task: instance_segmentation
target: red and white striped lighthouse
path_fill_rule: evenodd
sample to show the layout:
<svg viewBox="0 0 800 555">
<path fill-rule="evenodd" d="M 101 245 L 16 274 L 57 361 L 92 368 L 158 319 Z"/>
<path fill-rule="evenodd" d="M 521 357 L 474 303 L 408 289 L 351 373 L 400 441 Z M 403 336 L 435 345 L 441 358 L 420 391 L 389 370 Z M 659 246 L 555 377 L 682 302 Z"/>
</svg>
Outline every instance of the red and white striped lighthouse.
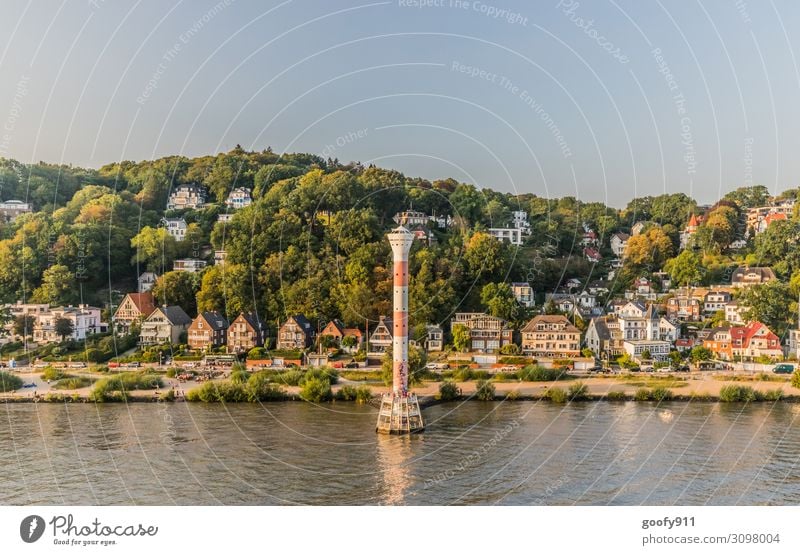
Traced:
<svg viewBox="0 0 800 555">
<path fill-rule="evenodd" d="M 393 387 L 391 393 L 383 395 L 378 419 L 377 432 L 397 434 L 420 432 L 424 429 L 421 413 L 416 396 L 408 391 L 408 377 L 409 367 L 408 350 L 409 346 L 408 339 L 408 300 L 409 268 L 408 257 L 415 236 L 402 225 L 389 232 L 388 237 L 393 253 L 393 327 L 392 331 L 393 341 L 392 351 L 393 357 Z"/>
</svg>

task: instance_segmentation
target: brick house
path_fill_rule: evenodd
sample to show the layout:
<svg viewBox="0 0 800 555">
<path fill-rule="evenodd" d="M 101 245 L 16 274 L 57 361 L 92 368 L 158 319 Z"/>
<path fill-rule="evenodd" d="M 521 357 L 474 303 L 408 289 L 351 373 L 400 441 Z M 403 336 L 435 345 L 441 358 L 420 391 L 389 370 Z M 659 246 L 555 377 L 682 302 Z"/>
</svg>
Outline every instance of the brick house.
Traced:
<svg viewBox="0 0 800 555">
<path fill-rule="evenodd" d="M 228 327 L 227 332 L 227 351 L 233 353 L 239 353 L 246 352 L 255 347 L 262 347 L 266 344 L 267 328 L 255 313 L 246 313 L 242 312 L 232 321 Z"/>
<path fill-rule="evenodd" d="M 226 344 L 227 336 L 227 331 L 229 324 L 227 320 L 221 313 L 214 311 L 205 311 L 198 314 L 189 327 L 187 341 L 189 346 L 195 350 L 205 350 L 211 348 L 217 348 Z"/>
<path fill-rule="evenodd" d="M 312 345 L 314 338 L 314 331 L 309 321 L 302 315 L 294 315 L 289 317 L 285 323 L 279 329 L 277 344 L 277 349 L 291 350 L 304 349 Z"/>
<path fill-rule="evenodd" d="M 320 339 L 327 337 L 331 337 L 337 346 L 350 353 L 357 352 L 360 348 L 363 342 L 363 333 L 357 328 L 346 328 L 340 320 L 336 319 L 330 321 L 320 333 Z M 346 337 L 353 337 L 357 343 L 353 347 L 342 347 L 342 340 Z"/>
<path fill-rule="evenodd" d="M 711 350 L 719 358 L 723 360 L 732 360 L 736 358 L 748 360 L 764 356 L 772 358 L 782 358 L 783 354 L 778 336 L 762 323 L 755 321 L 742 326 L 724 327 L 714 328 L 703 341 L 703 346 Z"/>
</svg>

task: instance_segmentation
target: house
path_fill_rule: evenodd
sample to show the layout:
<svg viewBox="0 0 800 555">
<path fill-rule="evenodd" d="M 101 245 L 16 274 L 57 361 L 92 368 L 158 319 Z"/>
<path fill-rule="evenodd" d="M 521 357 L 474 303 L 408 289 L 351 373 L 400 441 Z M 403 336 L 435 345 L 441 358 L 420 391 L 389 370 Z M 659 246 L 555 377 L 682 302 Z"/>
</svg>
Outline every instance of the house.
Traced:
<svg viewBox="0 0 800 555">
<path fill-rule="evenodd" d="M 601 261 L 602 257 L 598 249 L 593 247 L 586 247 L 583 249 L 583 253 L 587 260 L 593 263 L 597 263 Z"/>
<path fill-rule="evenodd" d="M 761 322 L 755 321 L 742 326 L 726 326 L 713 329 L 703 341 L 703 345 L 714 353 L 717 358 L 724 360 L 732 360 L 737 359 L 750 360 L 761 357 L 768 357 L 774 359 L 783 357 L 783 353 L 778 336 Z"/>
<path fill-rule="evenodd" d="M 662 361 L 668 357 L 671 347 L 671 341 L 663 338 L 661 330 L 668 337 L 676 332 L 667 320 L 658 316 L 657 312 L 652 304 L 645 306 L 637 302 L 629 302 L 619 310 L 618 318 L 623 350 L 635 359 L 642 359 L 644 355 L 649 353 L 652 359 Z"/>
<path fill-rule="evenodd" d="M 787 357 L 796 360 L 800 360 L 800 329 L 795 330 L 789 330 L 789 335 L 787 343 Z"/>
<path fill-rule="evenodd" d="M 538 315 L 526 324 L 521 331 L 522 337 L 522 351 L 529 356 L 535 356 L 555 358 L 570 358 L 580 356 L 580 341 L 581 331 L 562 315 Z"/>
<path fill-rule="evenodd" d="M 194 350 L 205 350 L 218 348 L 226 344 L 227 336 L 227 331 L 229 324 L 227 320 L 221 313 L 214 311 L 203 311 L 194 319 L 188 329 L 187 340 L 189 347 Z"/>
<path fill-rule="evenodd" d="M 24 303 L 18 300 L 15 304 L 4 304 L 3 308 L 8 311 L 10 318 L 8 322 L 3 326 L 9 341 L 21 341 L 25 338 L 16 334 L 14 328 L 15 320 L 22 316 L 29 316 L 32 318 L 31 322 L 32 326 L 28 331 L 27 336 L 33 336 L 33 327 L 40 316 L 50 311 L 49 304 L 29 303 Z"/>
<path fill-rule="evenodd" d="M 569 293 L 545 293 L 545 305 L 552 304 L 557 311 L 564 313 L 570 313 L 574 311 L 576 307 L 575 296 Z"/>
<path fill-rule="evenodd" d="M 217 218 L 217 222 L 227 223 L 231 221 L 233 219 L 234 215 L 233 213 L 229 213 L 225 212 L 227 213 L 222 213 L 218 214 Z"/>
<path fill-rule="evenodd" d="M 593 295 L 598 296 L 606 295 L 610 292 L 611 288 L 611 284 L 609 282 L 602 280 L 596 280 L 589 283 L 587 287 L 588 292 Z"/>
<path fill-rule="evenodd" d="M 303 314 L 297 314 L 289 317 L 283 325 L 279 329 L 277 344 L 277 349 L 282 350 L 302 350 L 312 345 L 315 333 L 310 323 Z"/>
<path fill-rule="evenodd" d="M 409 210 L 397 213 L 393 218 L 393 220 L 397 225 L 401 225 L 406 227 L 413 226 L 425 226 L 431 218 L 425 213 L 411 209 Z"/>
<path fill-rule="evenodd" d="M 704 220 L 703 216 L 692 214 L 684 230 L 680 232 L 680 249 L 682 250 L 688 247 L 692 238 L 697 231 Z"/>
<path fill-rule="evenodd" d="M 138 293 L 144 293 L 150 291 L 155 284 L 158 278 L 156 274 L 152 272 L 144 272 L 139 276 L 138 281 Z"/>
<path fill-rule="evenodd" d="M 597 300 L 596 296 L 588 291 L 585 290 L 575 297 L 575 302 L 578 308 L 583 309 L 591 309 L 597 306 Z"/>
<path fill-rule="evenodd" d="M 513 245 L 519 246 L 523 244 L 523 230 L 518 228 L 489 228 L 487 231 L 489 235 L 500 241 L 507 241 Z"/>
<path fill-rule="evenodd" d="M 745 239 L 738 239 L 729 244 L 728 248 L 732 250 L 739 250 L 743 249 L 747 247 L 747 240 Z"/>
<path fill-rule="evenodd" d="M 183 184 L 178 186 L 175 190 L 170 193 L 167 205 L 167 210 L 197 209 L 203 207 L 206 201 L 206 191 L 204 187 L 196 184 Z"/>
<path fill-rule="evenodd" d="M 648 222 L 642 221 L 638 221 L 632 225 L 631 231 L 632 235 L 636 236 L 641 234 Z"/>
<path fill-rule="evenodd" d="M 691 338 L 679 338 L 673 343 L 677 351 L 682 352 L 690 351 L 695 345 L 695 340 Z"/>
<path fill-rule="evenodd" d="M 634 282 L 633 287 L 636 294 L 643 296 L 647 296 L 654 292 L 654 290 L 651 281 L 645 277 L 638 277 Z"/>
<path fill-rule="evenodd" d="M 664 361 L 668 359 L 669 354 L 671 347 L 671 343 L 667 341 L 657 340 L 627 340 L 623 342 L 623 349 L 627 354 L 636 360 L 642 360 L 647 359 L 645 355 L 649 354 L 649 359 L 659 361 Z"/>
<path fill-rule="evenodd" d="M 513 342 L 513 331 L 507 321 L 501 318 L 491 316 L 485 313 L 455 313 L 451 321 L 451 334 L 454 327 L 460 325 L 466 327 L 469 333 L 469 350 L 484 353 L 494 353 L 499 352 L 501 348 Z"/>
<path fill-rule="evenodd" d="M 679 293 L 668 299 L 666 305 L 666 312 L 667 316 L 670 320 L 687 321 L 699 321 L 701 318 L 701 312 L 702 306 L 700 300 L 692 296 L 683 293 Z"/>
<path fill-rule="evenodd" d="M 738 288 L 751 286 L 752 285 L 761 284 L 777 279 L 772 269 L 768 267 L 745 267 L 737 267 L 731 278 L 731 285 Z"/>
<path fill-rule="evenodd" d="M 728 291 L 713 290 L 706 293 L 704 297 L 703 308 L 703 313 L 707 315 L 712 315 L 720 310 L 724 311 L 727 304 L 731 301 L 732 297 Z"/>
<path fill-rule="evenodd" d="M 586 228 L 581 240 L 581 245 L 585 247 L 596 247 L 598 244 L 598 236 L 596 232 L 590 229 Z"/>
<path fill-rule="evenodd" d="M 7 223 L 12 223 L 20 214 L 30 213 L 32 210 L 30 203 L 25 202 L 18 200 L 9 200 L 0 202 L 0 221 Z"/>
<path fill-rule="evenodd" d="M 622 338 L 618 319 L 614 314 L 605 316 L 594 318 L 589 322 L 585 336 L 585 343 L 588 348 L 592 350 L 596 357 L 605 359 L 619 357 L 622 353 Z"/>
<path fill-rule="evenodd" d="M 52 308 L 45 312 L 39 314 L 33 329 L 33 340 L 41 344 L 64 341 L 56 328 L 57 320 L 67 320 L 71 322 L 73 332 L 65 338 L 82 342 L 88 335 L 105 332 L 108 326 L 101 321 L 101 309 L 83 304 L 76 307 L 71 306 Z"/>
<path fill-rule="evenodd" d="M 776 221 L 785 221 L 788 219 L 786 213 L 778 212 L 771 212 L 764 217 L 758 224 L 755 229 L 756 234 L 766 231 L 769 226 Z"/>
<path fill-rule="evenodd" d="M 252 204 L 251 190 L 244 187 L 235 187 L 229 194 L 225 202 L 226 206 L 235 210 L 237 210 L 248 206 Z"/>
<path fill-rule="evenodd" d="M 179 305 L 156 307 L 151 314 L 143 321 L 141 327 L 139 344 L 143 346 L 157 345 L 167 343 L 180 344 L 181 336 L 188 328 L 192 320 Z"/>
<path fill-rule="evenodd" d="M 142 293 L 128 293 L 123 299 L 112 317 L 112 322 L 114 330 L 120 334 L 127 334 L 133 324 L 141 324 L 155 309 L 155 301 L 152 293 L 148 292 Z"/>
<path fill-rule="evenodd" d="M 343 323 L 337 319 L 330 321 L 320 333 L 320 339 L 327 337 L 331 337 L 334 343 L 338 348 L 342 348 L 345 352 L 354 353 L 359 350 L 363 342 L 363 333 L 357 328 L 346 328 Z M 355 341 L 355 345 L 344 346 L 342 343 L 345 337 L 352 337 Z M 344 343 L 350 343 L 349 340 Z"/>
<path fill-rule="evenodd" d="M 527 282 L 513 282 L 511 285 L 512 292 L 517 302 L 522 306 L 529 308 L 533 307 L 535 304 L 535 299 L 533 289 Z"/>
<path fill-rule="evenodd" d="M 381 315 L 378 322 L 369 338 L 369 352 L 375 354 L 381 354 L 386 352 L 391 349 L 393 338 L 393 320 Z"/>
<path fill-rule="evenodd" d="M 257 315 L 251 312 L 247 313 L 242 312 L 231 322 L 227 329 L 227 351 L 231 353 L 239 353 L 246 352 L 256 347 L 263 347 L 267 342 L 267 328 Z"/>
<path fill-rule="evenodd" d="M 186 220 L 182 217 L 178 218 L 162 218 L 161 223 L 170 235 L 177 241 L 184 241 L 188 227 Z"/>
<path fill-rule="evenodd" d="M 680 326 L 672 322 L 664 317 L 659 318 L 658 330 L 659 328 L 658 339 L 674 343 L 680 338 L 681 330 Z"/>
<path fill-rule="evenodd" d="M 624 257 L 625 250 L 630 236 L 626 233 L 621 232 L 617 232 L 612 234 L 610 240 L 610 247 L 615 256 L 620 259 Z"/>
<path fill-rule="evenodd" d="M 444 333 L 442 327 L 437 324 L 426 325 L 426 333 L 423 345 L 426 351 L 431 352 L 442 351 L 444 344 Z"/>
<path fill-rule="evenodd" d="M 528 214 L 523 210 L 516 210 L 512 212 L 512 226 L 517 229 L 520 229 L 525 235 L 530 234 L 530 224 L 528 220 Z"/>
<path fill-rule="evenodd" d="M 736 300 L 731 300 L 726 304 L 724 308 L 725 312 L 725 320 L 730 324 L 745 324 L 744 320 L 742 316 L 743 309 Z"/>
<path fill-rule="evenodd" d="M 214 266 L 223 266 L 227 257 L 227 250 L 214 250 Z"/>
<path fill-rule="evenodd" d="M 173 271 L 183 271 L 195 273 L 200 271 L 207 266 L 207 262 L 204 260 L 193 258 L 188 258 L 186 259 L 176 259 L 173 263 Z"/>
</svg>

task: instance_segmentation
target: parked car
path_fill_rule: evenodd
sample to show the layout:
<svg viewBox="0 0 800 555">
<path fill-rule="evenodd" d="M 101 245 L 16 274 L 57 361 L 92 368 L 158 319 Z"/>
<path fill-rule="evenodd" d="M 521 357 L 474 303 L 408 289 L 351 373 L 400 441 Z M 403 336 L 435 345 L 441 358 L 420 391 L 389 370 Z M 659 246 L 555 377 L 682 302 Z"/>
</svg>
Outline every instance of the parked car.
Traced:
<svg viewBox="0 0 800 555">
<path fill-rule="evenodd" d="M 703 361 L 697 364 L 698 370 L 720 370 L 725 371 L 733 369 L 732 365 L 719 361 Z"/>
<path fill-rule="evenodd" d="M 773 373 L 780 374 L 792 374 L 795 370 L 794 365 L 786 363 L 778 364 L 772 369 Z"/>
<path fill-rule="evenodd" d="M 672 366 L 672 371 L 679 372 L 690 372 L 690 368 L 689 366 L 685 364 L 681 364 L 681 365 L 673 367 Z"/>
<path fill-rule="evenodd" d="M 642 365 L 641 367 L 641 371 L 644 372 L 654 372 L 655 369 L 653 365 Z"/>
<path fill-rule="evenodd" d="M 426 369 L 433 370 L 444 370 L 450 367 L 447 363 L 437 363 L 431 362 L 426 365 Z"/>
</svg>

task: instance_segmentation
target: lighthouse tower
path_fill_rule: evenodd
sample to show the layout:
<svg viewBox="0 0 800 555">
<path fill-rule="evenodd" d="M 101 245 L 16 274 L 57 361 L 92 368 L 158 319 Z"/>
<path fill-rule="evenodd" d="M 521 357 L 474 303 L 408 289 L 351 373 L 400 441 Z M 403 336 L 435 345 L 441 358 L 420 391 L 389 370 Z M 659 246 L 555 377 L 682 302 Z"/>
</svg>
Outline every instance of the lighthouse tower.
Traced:
<svg viewBox="0 0 800 555">
<path fill-rule="evenodd" d="M 409 252 L 414 239 L 413 234 L 403 226 L 399 226 L 387 235 L 393 251 L 393 344 L 392 348 L 393 358 L 393 384 L 392 391 L 382 396 L 377 425 L 377 432 L 391 434 L 406 434 L 420 432 L 425 429 L 416 395 L 408 391 L 408 373 L 409 369 L 408 354 L 408 262 Z"/>
</svg>

